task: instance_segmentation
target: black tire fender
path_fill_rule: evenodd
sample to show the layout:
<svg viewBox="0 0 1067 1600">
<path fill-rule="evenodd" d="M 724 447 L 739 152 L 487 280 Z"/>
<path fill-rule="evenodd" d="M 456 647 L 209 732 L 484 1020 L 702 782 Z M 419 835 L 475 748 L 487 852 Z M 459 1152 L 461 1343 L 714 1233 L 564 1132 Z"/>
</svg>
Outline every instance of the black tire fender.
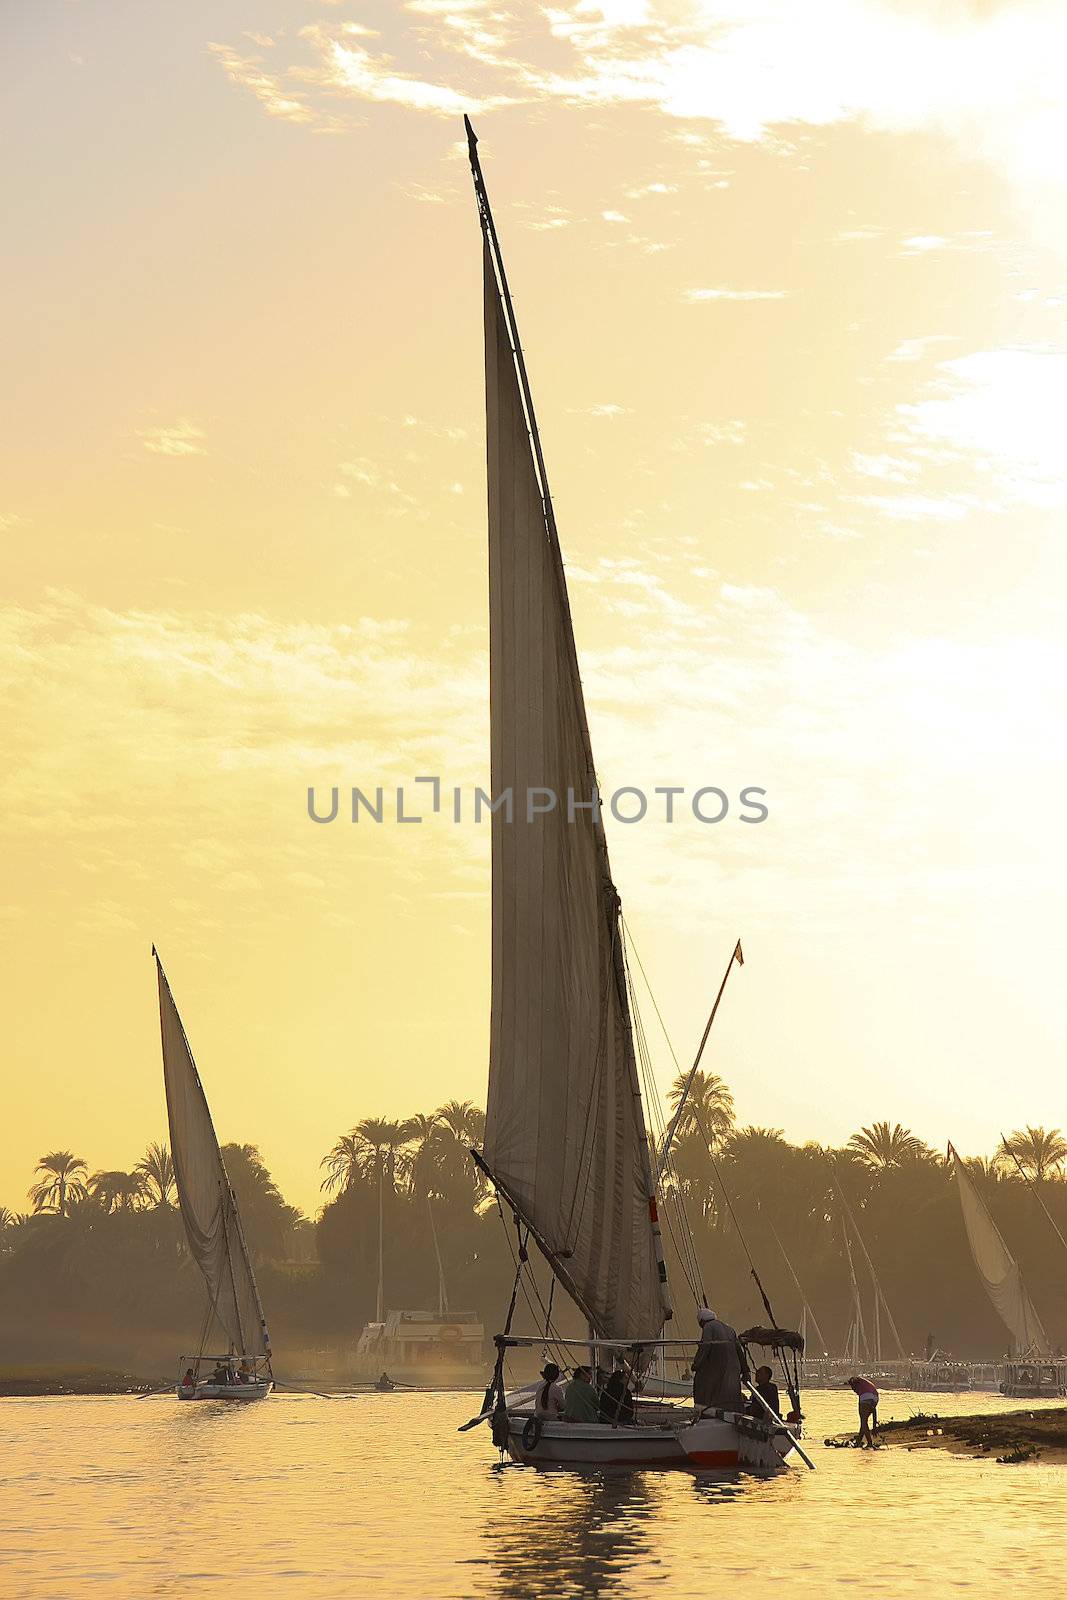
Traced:
<svg viewBox="0 0 1067 1600">
<path fill-rule="evenodd" d="M 522 1443 L 524 1451 L 531 1454 L 535 1451 L 541 1439 L 543 1430 L 543 1422 L 541 1418 L 536 1416 L 531 1416 L 525 1423 L 522 1434 Z"/>
</svg>

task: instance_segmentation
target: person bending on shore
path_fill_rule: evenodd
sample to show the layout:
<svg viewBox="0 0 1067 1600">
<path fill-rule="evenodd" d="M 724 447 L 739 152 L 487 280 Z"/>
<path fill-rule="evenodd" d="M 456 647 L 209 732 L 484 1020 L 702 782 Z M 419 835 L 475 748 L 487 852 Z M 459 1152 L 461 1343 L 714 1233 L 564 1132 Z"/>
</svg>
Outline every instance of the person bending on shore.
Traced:
<svg viewBox="0 0 1067 1600">
<path fill-rule="evenodd" d="M 857 1447 L 875 1448 L 877 1443 L 872 1432 L 872 1423 L 875 1430 L 878 1426 L 877 1411 L 879 1400 L 879 1390 L 869 1379 L 857 1376 L 848 1379 L 847 1386 L 853 1389 L 858 1398 L 859 1426 L 856 1441 Z"/>
<path fill-rule="evenodd" d="M 703 1307 L 697 1312 L 701 1328 L 700 1341 L 692 1365 L 694 1375 L 693 1390 L 695 1406 L 699 1409 L 714 1408 L 737 1412 L 742 1412 L 742 1354 L 735 1329 L 722 1321 L 709 1308 Z"/>
<path fill-rule="evenodd" d="M 538 1387 L 535 1398 L 534 1415 L 544 1420 L 558 1420 L 563 1416 L 566 1402 L 563 1388 L 559 1381 L 560 1369 L 554 1362 L 547 1362 L 541 1373 L 542 1384 Z"/>
<path fill-rule="evenodd" d="M 570 1422 L 597 1422 L 599 1418 L 599 1405 L 597 1393 L 590 1380 L 590 1369 L 584 1365 L 575 1368 L 573 1375 L 566 1388 L 565 1399 L 564 1420 Z"/>
</svg>

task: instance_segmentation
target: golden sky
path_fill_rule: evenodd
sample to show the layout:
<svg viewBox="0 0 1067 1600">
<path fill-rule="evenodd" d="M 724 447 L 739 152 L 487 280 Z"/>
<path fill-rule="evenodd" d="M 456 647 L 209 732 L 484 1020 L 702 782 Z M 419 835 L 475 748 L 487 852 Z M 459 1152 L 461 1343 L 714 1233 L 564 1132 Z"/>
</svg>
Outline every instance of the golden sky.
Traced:
<svg viewBox="0 0 1067 1600">
<path fill-rule="evenodd" d="M 4 10 L 4 293 L 8 312 L 0 476 L 2 785 L 0 1201 L 21 1209 L 39 1152 L 71 1147 L 97 1168 L 128 1166 L 165 1126 L 151 942 L 165 961 L 223 1138 L 257 1142 L 290 1200 L 316 1206 L 319 1157 L 354 1120 L 484 1096 L 488 1032 L 488 828 L 431 816 L 420 826 L 309 822 L 307 786 L 487 782 L 487 647 L 480 241 L 459 117 L 471 111 L 507 258 L 549 460 L 602 785 L 765 787 L 768 822 L 608 824 L 614 867 L 630 927 L 680 1055 L 690 1055 L 735 938 L 745 944 L 707 1059 L 734 1087 L 740 1118 L 831 1141 L 878 1117 L 977 1151 L 1023 1120 L 1063 1126 L 1064 689 L 1063 420 L 1067 396 L 1064 17 L 1062 4 L 562 0 L 545 8 L 490 0 L 416 0 L 390 5 L 255 0 L 154 7 L 130 0 L 13 0 Z"/>
</svg>

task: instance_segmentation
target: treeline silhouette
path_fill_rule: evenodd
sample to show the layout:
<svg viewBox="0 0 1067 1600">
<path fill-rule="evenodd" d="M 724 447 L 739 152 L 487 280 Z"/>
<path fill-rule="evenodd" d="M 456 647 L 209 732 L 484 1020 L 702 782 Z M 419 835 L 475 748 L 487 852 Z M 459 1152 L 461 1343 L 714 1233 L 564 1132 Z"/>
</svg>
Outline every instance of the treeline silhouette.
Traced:
<svg viewBox="0 0 1067 1600">
<path fill-rule="evenodd" d="M 907 1353 L 921 1353 L 928 1343 L 964 1358 L 1005 1354 L 1008 1336 L 981 1289 L 966 1242 L 951 1165 L 907 1128 L 878 1121 L 858 1131 L 841 1149 L 789 1143 L 778 1128 L 736 1127 L 730 1090 L 713 1075 L 698 1074 L 679 1123 L 663 1216 L 675 1314 L 672 1336 L 687 1336 L 694 1324 L 689 1279 L 716 1310 L 739 1325 L 766 1320 L 747 1257 L 754 1260 L 780 1323 L 796 1327 L 806 1298 L 834 1355 L 841 1351 L 854 1308 L 845 1237 L 849 1238 L 867 1329 L 874 1323 L 870 1259 Z M 222 1147 L 278 1353 L 301 1351 L 304 1364 L 353 1344 L 375 1308 L 380 1210 L 387 1308 L 428 1309 L 437 1305 L 438 1273 L 429 1213 L 431 1207 L 450 1307 L 478 1311 L 490 1336 L 500 1325 L 513 1280 L 514 1223 L 487 1188 L 468 1154 L 481 1140 L 485 1117 L 471 1102 L 453 1102 L 403 1121 L 364 1120 L 342 1135 L 322 1159 L 322 1207 L 313 1221 L 285 1202 L 256 1146 L 230 1143 Z M 25 1214 L 0 1209 L 0 1361 L 98 1359 L 131 1367 L 170 1358 L 195 1343 L 205 1304 L 203 1284 L 186 1250 L 169 1151 L 155 1142 L 131 1171 L 96 1171 L 74 1151 L 47 1151 L 38 1161 Z M 1053 1344 L 1067 1343 L 1067 1255 L 1041 1207 L 1067 1237 L 1067 1143 L 1057 1129 L 1021 1129 L 988 1158 L 968 1161 L 969 1170 L 1022 1271 Z M 515 1331 L 540 1332 L 549 1275 L 530 1246 L 537 1285 L 520 1305 Z M 553 1317 L 561 1333 L 581 1333 L 582 1324 L 560 1294 Z M 692 1248 L 684 1244 L 678 1196 L 692 1231 Z M 883 1354 L 895 1354 L 883 1317 Z"/>
</svg>

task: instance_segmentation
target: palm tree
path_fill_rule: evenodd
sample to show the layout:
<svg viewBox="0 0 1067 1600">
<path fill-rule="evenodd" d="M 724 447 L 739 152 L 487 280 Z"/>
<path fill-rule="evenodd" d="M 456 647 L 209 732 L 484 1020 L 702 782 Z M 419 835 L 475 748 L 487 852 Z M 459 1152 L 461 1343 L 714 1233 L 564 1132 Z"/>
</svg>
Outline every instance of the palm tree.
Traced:
<svg viewBox="0 0 1067 1600">
<path fill-rule="evenodd" d="M 441 1106 L 435 1114 L 435 1119 L 451 1132 L 456 1141 L 468 1147 L 480 1143 L 484 1136 L 485 1124 L 485 1114 L 471 1101 L 458 1101 L 452 1100 Z"/>
<path fill-rule="evenodd" d="M 253 1259 L 284 1259 L 293 1228 L 301 1218 L 299 1211 L 287 1205 L 256 1145 L 228 1143 L 220 1149 L 227 1175 L 239 1209 L 243 1233 Z"/>
<path fill-rule="evenodd" d="M 1048 1129 L 1028 1126 L 1021 1130 L 1014 1130 L 1011 1135 L 1001 1140 L 996 1159 L 1015 1159 L 1021 1167 L 1039 1181 L 1060 1170 L 1067 1159 L 1067 1144 L 1059 1128 Z"/>
<path fill-rule="evenodd" d="M 176 1191 L 176 1176 L 172 1157 L 166 1145 L 160 1142 L 153 1142 L 148 1147 L 144 1156 L 135 1166 L 134 1171 L 142 1177 L 145 1196 L 155 1208 L 166 1208 L 172 1205 L 171 1195 Z"/>
<path fill-rule="evenodd" d="M 54 1151 L 41 1156 L 35 1171 L 45 1175 L 27 1191 L 36 1211 L 50 1210 L 61 1216 L 68 1215 L 72 1200 L 84 1198 L 86 1191 L 84 1178 L 88 1171 L 87 1164 L 84 1159 L 67 1151 Z"/>
<path fill-rule="evenodd" d="M 852 1135 L 847 1142 L 846 1149 L 854 1153 L 862 1164 L 873 1170 L 883 1170 L 902 1166 L 906 1161 L 930 1155 L 929 1147 L 908 1129 L 898 1123 L 891 1126 L 888 1122 L 877 1122 Z"/>
<path fill-rule="evenodd" d="M 693 1130 L 702 1134 L 714 1148 L 721 1146 L 734 1127 L 734 1108 L 732 1094 L 727 1085 L 717 1075 L 696 1069 L 687 1095 L 685 1090 L 687 1074 L 679 1074 L 668 1092 L 668 1100 L 676 1109 L 685 1097 L 685 1103 L 677 1130 L 678 1135 Z"/>
<path fill-rule="evenodd" d="M 343 1192 L 351 1188 L 357 1180 L 365 1175 L 366 1145 L 354 1130 L 348 1134 L 341 1136 L 319 1165 L 328 1169 L 320 1186 L 323 1191 L 330 1192 L 338 1188 Z"/>
<path fill-rule="evenodd" d="M 411 1138 L 410 1124 L 406 1121 L 392 1121 L 384 1119 L 365 1119 L 351 1132 L 361 1141 L 366 1152 L 365 1170 L 377 1180 L 380 1172 L 387 1187 L 395 1190 L 398 1168 L 403 1171 L 403 1162 L 399 1153 Z"/>
<path fill-rule="evenodd" d="M 410 1166 L 409 1183 L 413 1195 L 429 1195 L 434 1189 L 435 1173 L 440 1164 L 442 1149 L 442 1126 L 436 1113 L 429 1115 L 419 1113 L 408 1119 L 410 1141 L 415 1147 Z"/>
<path fill-rule="evenodd" d="M 669 1171 L 674 1174 L 689 1219 L 707 1219 L 714 1210 L 716 1197 L 713 1170 L 705 1137 L 695 1128 L 690 1128 L 677 1135 L 672 1144 Z"/>
<path fill-rule="evenodd" d="M 89 1181 L 87 1187 L 90 1198 L 106 1212 L 133 1210 L 144 1195 L 144 1178 L 138 1171 L 128 1172 L 122 1170 L 98 1171 Z"/>
</svg>

